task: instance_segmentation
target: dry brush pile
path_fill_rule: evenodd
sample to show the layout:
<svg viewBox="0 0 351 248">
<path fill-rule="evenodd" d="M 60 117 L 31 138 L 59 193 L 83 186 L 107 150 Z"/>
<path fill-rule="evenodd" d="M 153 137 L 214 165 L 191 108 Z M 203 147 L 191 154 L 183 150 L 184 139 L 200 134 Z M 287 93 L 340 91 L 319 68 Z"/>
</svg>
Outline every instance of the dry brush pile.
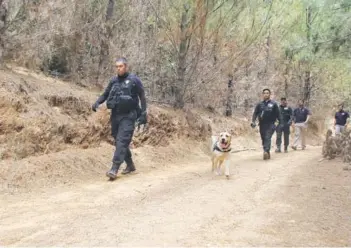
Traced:
<svg viewBox="0 0 351 248">
<path fill-rule="evenodd" d="M 345 163 L 351 164 L 351 130 L 347 130 L 345 131 L 340 135 L 332 136 L 332 131 L 329 129 L 326 134 L 326 138 L 324 142 L 323 147 L 322 153 L 324 158 L 333 159 L 337 157 L 341 157 Z"/>
</svg>

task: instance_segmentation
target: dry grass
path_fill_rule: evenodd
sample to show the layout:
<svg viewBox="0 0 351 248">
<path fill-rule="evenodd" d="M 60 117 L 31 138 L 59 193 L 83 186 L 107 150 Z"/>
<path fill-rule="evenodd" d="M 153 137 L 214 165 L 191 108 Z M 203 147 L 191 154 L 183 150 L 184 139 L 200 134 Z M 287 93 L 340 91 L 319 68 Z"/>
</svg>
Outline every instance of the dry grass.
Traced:
<svg viewBox="0 0 351 248">
<path fill-rule="evenodd" d="M 103 105 L 97 113 L 91 112 L 91 103 L 96 100 L 96 96 L 84 89 L 74 88 L 69 93 L 70 85 L 59 81 L 44 80 L 38 76 L 27 75 L 23 78 L 21 75 L 4 72 L 0 95 L 0 110 L 3 117 L 0 124 L 1 159 L 22 159 L 29 156 L 47 154 L 64 150 L 72 147 L 85 149 L 98 146 L 102 142 L 114 143 L 110 133 L 109 112 Z M 167 146 L 172 139 L 184 137 L 196 140 L 204 140 L 211 132 L 211 126 L 203 122 L 200 116 L 188 111 L 180 111 L 176 114 L 170 110 L 155 107 L 151 107 L 149 113 L 149 128 L 143 132 L 136 132 L 133 142 L 135 147 L 139 147 L 145 144 L 154 146 L 158 145 Z"/>
</svg>

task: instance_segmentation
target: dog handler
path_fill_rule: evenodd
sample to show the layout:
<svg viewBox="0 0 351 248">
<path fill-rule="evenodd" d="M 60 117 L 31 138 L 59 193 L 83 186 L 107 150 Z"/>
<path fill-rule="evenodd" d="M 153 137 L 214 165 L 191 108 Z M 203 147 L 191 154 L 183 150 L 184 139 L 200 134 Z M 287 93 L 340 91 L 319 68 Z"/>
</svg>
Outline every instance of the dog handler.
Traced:
<svg viewBox="0 0 351 248">
<path fill-rule="evenodd" d="M 107 109 L 111 109 L 110 121 L 111 123 L 111 133 L 115 141 L 115 146 L 116 146 L 112 161 L 112 167 L 105 175 L 111 179 L 116 179 L 120 165 L 125 161 L 127 165 L 126 169 L 121 174 L 126 174 L 136 170 L 132 159 L 132 155 L 129 147 L 134 131 L 136 122 L 140 125 L 145 125 L 147 122 L 146 101 L 144 89 L 141 80 L 135 75 L 128 72 L 128 64 L 126 58 L 119 58 L 116 62 L 117 75 L 112 78 L 103 93 L 92 106 L 92 109 L 95 113 L 100 104 L 106 102 Z M 141 105 L 141 111 L 139 111 L 139 98 Z"/>
<path fill-rule="evenodd" d="M 255 123 L 258 116 L 259 120 L 259 127 L 263 148 L 264 152 L 263 157 L 264 160 L 270 159 L 271 138 L 275 130 L 275 121 L 278 120 L 278 125 L 280 129 L 283 123 L 282 116 L 278 106 L 276 102 L 270 100 L 271 92 L 269 89 L 265 89 L 262 91 L 263 95 L 263 101 L 257 104 L 253 113 L 251 127 L 255 129 L 256 125 Z"/>
</svg>

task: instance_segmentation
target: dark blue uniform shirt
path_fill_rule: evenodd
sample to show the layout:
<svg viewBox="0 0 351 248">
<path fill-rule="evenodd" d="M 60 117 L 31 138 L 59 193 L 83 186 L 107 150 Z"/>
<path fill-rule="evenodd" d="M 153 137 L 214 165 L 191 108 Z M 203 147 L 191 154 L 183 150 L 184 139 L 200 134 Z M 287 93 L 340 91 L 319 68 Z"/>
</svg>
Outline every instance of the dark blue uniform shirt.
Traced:
<svg viewBox="0 0 351 248">
<path fill-rule="evenodd" d="M 311 113 L 309 109 L 305 107 L 300 108 L 299 106 L 298 108 L 294 109 L 293 114 L 295 123 L 302 123 L 306 121 L 307 120 L 307 116 L 310 115 L 311 115 Z"/>
<path fill-rule="evenodd" d="M 348 120 L 346 119 L 350 117 L 348 113 L 343 110 L 336 112 L 335 116 L 336 124 L 339 125 L 344 126 Z"/>
<path fill-rule="evenodd" d="M 142 112 L 146 111 L 146 101 L 144 88 L 142 83 L 140 79 L 134 74 L 130 73 L 127 73 L 123 76 L 114 76 L 110 81 L 108 85 L 105 89 L 102 95 L 98 98 L 97 102 L 100 104 L 107 100 L 113 84 L 128 79 L 132 80 L 135 82 L 135 86 L 132 90 L 132 96 L 134 100 L 138 103 L 137 105 L 139 105 L 139 99 L 140 99 L 141 106 L 141 110 Z M 114 111 L 110 112 L 113 113 Z"/>
<path fill-rule="evenodd" d="M 268 101 L 263 101 L 257 104 L 254 111 L 252 119 L 252 122 L 255 122 L 257 117 L 258 117 L 260 125 L 261 124 L 272 124 L 277 120 L 279 121 L 279 125 L 283 123 L 282 116 L 278 106 L 277 103 L 271 100 L 266 100 Z"/>
<path fill-rule="evenodd" d="M 285 106 L 280 105 L 280 109 L 284 123 L 285 124 L 286 124 L 290 123 L 292 118 L 293 112 L 291 107 Z"/>
</svg>

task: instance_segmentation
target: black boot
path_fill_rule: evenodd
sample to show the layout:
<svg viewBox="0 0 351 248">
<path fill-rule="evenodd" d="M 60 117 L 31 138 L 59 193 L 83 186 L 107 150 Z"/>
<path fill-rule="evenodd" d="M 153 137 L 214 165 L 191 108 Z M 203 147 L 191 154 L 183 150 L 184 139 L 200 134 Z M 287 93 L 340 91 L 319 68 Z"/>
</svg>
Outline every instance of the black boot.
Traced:
<svg viewBox="0 0 351 248">
<path fill-rule="evenodd" d="M 265 160 L 269 159 L 270 156 L 268 152 L 265 151 L 263 155 L 263 160 Z"/>
<path fill-rule="evenodd" d="M 130 149 L 127 149 L 127 153 L 125 157 L 125 161 L 127 166 L 126 167 L 122 172 L 122 174 L 127 174 L 136 170 L 135 167 L 135 166 L 132 159 L 132 155 Z"/>
<path fill-rule="evenodd" d="M 288 147 L 286 145 L 284 148 L 284 152 L 287 153 L 288 151 Z"/>
<path fill-rule="evenodd" d="M 106 171 L 106 176 L 113 180 L 114 179 L 118 178 L 117 177 L 117 174 L 120 166 L 121 165 L 114 162 L 111 168 L 107 173 Z"/>
<path fill-rule="evenodd" d="M 122 174 L 127 174 L 132 172 L 136 170 L 135 166 L 133 162 L 129 163 L 128 162 L 126 167 L 122 172 Z"/>
</svg>

